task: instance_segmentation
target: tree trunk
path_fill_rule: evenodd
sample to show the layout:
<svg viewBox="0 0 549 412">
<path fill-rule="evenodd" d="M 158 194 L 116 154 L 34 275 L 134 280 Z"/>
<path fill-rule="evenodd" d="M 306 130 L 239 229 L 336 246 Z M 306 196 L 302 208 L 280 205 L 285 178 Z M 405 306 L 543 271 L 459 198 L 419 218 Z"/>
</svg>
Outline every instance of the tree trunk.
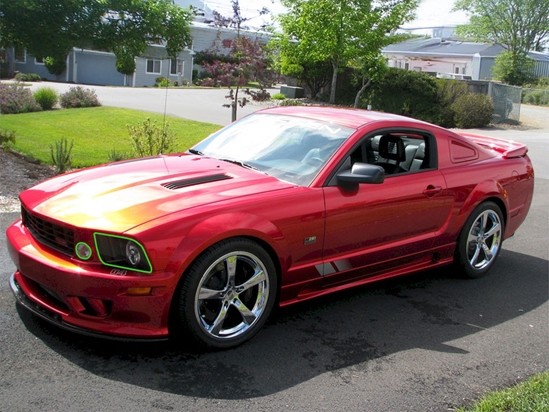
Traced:
<svg viewBox="0 0 549 412">
<path fill-rule="evenodd" d="M 331 104 L 335 104 L 335 99 L 337 83 L 338 69 L 339 66 L 337 62 L 333 62 L 332 64 L 333 68 L 333 72 L 332 79 L 330 94 L 329 103 Z"/>
<path fill-rule="evenodd" d="M 361 88 L 358 92 L 355 98 L 354 107 L 354 108 L 358 108 L 359 106 L 360 98 L 363 93 L 370 84 L 371 83 L 371 79 L 367 79 L 369 80 L 367 82 L 365 82 L 365 77 L 363 77 L 362 82 L 362 86 Z"/>
<path fill-rule="evenodd" d="M 237 118 L 238 97 L 239 88 L 238 84 L 237 83 L 236 90 L 234 97 L 234 101 L 232 103 L 232 122 L 235 122 Z"/>
</svg>

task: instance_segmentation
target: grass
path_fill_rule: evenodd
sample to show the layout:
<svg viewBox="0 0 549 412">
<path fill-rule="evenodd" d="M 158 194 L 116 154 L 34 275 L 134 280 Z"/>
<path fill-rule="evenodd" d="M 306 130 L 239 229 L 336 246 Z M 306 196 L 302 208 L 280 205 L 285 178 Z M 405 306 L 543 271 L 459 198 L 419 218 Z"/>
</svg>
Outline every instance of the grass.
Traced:
<svg viewBox="0 0 549 412">
<path fill-rule="evenodd" d="M 13 147 L 14 150 L 43 163 L 52 164 L 50 152 L 50 146 L 63 138 L 74 141 L 72 166 L 76 168 L 96 165 L 108 162 L 108 154 L 115 149 L 119 152 L 131 153 L 131 142 L 126 124 L 136 124 L 145 120 L 149 117 L 152 121 L 156 120 L 158 125 L 163 125 L 164 115 L 128 109 L 109 107 L 96 107 L 48 111 L 0 116 L 0 129 L 16 132 L 16 143 Z M 202 139 L 220 128 L 220 126 L 167 116 L 166 120 L 170 128 L 177 137 L 177 151 L 184 151 Z"/>
<path fill-rule="evenodd" d="M 490 393 L 477 402 L 475 405 L 469 408 L 460 408 L 455 412 L 505 412 L 509 411 L 516 412 L 544 412 L 549 411 L 549 371 L 533 376 L 524 382 L 514 387 Z"/>
</svg>

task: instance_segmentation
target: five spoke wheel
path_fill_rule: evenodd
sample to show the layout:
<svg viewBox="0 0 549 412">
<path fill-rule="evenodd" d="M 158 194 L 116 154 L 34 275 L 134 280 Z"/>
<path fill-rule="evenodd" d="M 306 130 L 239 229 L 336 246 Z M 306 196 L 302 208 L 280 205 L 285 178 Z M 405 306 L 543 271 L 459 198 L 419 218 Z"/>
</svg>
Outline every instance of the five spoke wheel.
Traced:
<svg viewBox="0 0 549 412">
<path fill-rule="evenodd" d="M 458 261 L 466 273 L 470 277 L 479 277 L 485 274 L 494 263 L 499 253 L 503 237 L 504 229 L 502 214 L 500 209 L 494 202 L 485 202 L 478 206 L 473 212 L 467 220 L 463 228 L 458 242 L 457 255 Z"/>
<path fill-rule="evenodd" d="M 278 280 L 273 262 L 269 254 L 259 245 L 251 240 L 240 238 L 233 238 L 221 242 L 207 249 L 191 266 L 183 276 L 177 299 L 172 312 L 172 328 L 184 340 L 191 339 L 202 346 L 218 348 L 227 348 L 236 346 L 251 338 L 261 327 L 268 317 L 276 298 Z"/>
</svg>

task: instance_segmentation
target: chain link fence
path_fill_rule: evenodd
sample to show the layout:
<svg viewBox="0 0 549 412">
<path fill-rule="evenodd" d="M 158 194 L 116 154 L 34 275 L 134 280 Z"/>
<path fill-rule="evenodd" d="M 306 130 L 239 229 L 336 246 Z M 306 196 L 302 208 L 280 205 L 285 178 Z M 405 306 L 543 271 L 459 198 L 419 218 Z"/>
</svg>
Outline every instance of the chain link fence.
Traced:
<svg viewBox="0 0 549 412">
<path fill-rule="evenodd" d="M 520 119 L 520 113 L 522 98 L 522 88 L 520 87 L 507 85 L 499 83 L 490 82 L 488 89 L 488 95 L 492 98 L 494 106 L 494 113 L 491 120 L 495 123 L 510 121 L 518 122 Z"/>
</svg>

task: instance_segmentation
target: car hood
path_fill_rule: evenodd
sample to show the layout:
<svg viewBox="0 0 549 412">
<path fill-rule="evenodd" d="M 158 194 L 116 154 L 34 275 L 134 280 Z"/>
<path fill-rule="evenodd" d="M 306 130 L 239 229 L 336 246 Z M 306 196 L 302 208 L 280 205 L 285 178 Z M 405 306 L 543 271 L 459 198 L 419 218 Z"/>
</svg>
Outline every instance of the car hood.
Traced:
<svg viewBox="0 0 549 412">
<path fill-rule="evenodd" d="M 118 232 L 124 232 L 138 225 L 165 215 L 194 207 L 270 191 L 294 187 L 292 185 L 256 171 L 223 161 L 206 157 L 190 155 L 169 155 L 110 164 L 55 177 L 23 192 L 20 196 L 23 206 L 27 209 L 46 217 L 77 227 Z"/>
</svg>

